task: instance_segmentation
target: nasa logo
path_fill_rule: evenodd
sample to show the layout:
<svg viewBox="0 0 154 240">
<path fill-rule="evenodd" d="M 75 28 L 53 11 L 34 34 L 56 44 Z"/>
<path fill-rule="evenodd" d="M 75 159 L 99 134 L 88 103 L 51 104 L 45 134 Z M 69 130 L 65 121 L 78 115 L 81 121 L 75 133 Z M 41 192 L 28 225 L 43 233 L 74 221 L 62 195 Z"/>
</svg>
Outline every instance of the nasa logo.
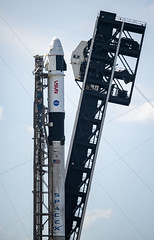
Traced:
<svg viewBox="0 0 154 240">
<path fill-rule="evenodd" d="M 55 80 L 54 83 L 54 94 L 58 94 L 58 80 Z"/>
<path fill-rule="evenodd" d="M 53 102 L 54 106 L 58 106 L 59 105 L 59 101 L 57 100 L 56 100 Z"/>
</svg>

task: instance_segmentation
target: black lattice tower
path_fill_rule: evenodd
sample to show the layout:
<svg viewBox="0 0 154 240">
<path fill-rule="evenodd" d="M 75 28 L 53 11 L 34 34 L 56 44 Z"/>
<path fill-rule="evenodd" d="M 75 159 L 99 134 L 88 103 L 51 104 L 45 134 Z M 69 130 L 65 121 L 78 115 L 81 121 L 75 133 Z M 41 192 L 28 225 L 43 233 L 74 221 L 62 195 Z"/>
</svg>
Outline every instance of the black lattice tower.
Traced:
<svg viewBox="0 0 154 240">
<path fill-rule="evenodd" d="M 84 50 L 84 61 L 81 66 L 80 71 L 80 77 L 77 81 L 81 88 L 81 94 L 70 147 L 68 157 L 65 187 L 66 201 L 66 239 L 80 239 L 81 232 L 89 193 L 97 154 L 108 101 L 124 105 L 129 105 L 131 99 L 143 40 L 145 28 L 145 23 L 137 21 L 116 17 L 116 14 L 101 11 L 96 21 L 93 38 L 88 41 L 88 45 Z"/>
</svg>

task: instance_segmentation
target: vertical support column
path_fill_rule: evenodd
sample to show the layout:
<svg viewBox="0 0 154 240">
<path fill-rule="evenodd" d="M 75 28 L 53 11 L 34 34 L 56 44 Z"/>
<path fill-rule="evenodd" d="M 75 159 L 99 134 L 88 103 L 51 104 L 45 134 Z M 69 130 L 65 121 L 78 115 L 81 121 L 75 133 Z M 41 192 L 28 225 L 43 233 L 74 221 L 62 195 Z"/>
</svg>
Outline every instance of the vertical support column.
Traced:
<svg viewBox="0 0 154 240">
<path fill-rule="evenodd" d="M 34 70 L 35 78 L 35 88 L 34 111 L 34 166 L 33 164 L 34 173 L 33 178 L 34 176 L 33 185 L 34 183 L 33 196 L 33 212 L 34 210 L 33 217 L 33 240 L 47 240 L 49 236 L 47 231 L 46 231 L 48 223 L 48 202 L 47 198 L 48 192 L 48 183 L 47 179 L 48 165 L 48 155 L 47 150 L 48 146 L 46 128 L 47 123 L 46 112 L 46 108 L 44 104 L 44 100 L 43 93 L 45 86 L 44 81 L 47 76 L 43 72 L 43 56 L 38 56 L 38 54 L 35 58 L 35 72 Z"/>
<path fill-rule="evenodd" d="M 42 174 L 41 167 L 42 159 L 41 144 L 40 142 L 42 133 L 41 128 L 42 130 L 42 120 L 41 122 L 43 100 L 41 96 L 42 94 L 42 80 L 40 76 L 42 74 L 43 70 L 42 61 L 43 61 L 42 57 L 35 56 L 35 69 L 37 69 L 37 72 L 35 72 L 35 90 L 34 111 L 34 192 L 33 190 L 34 196 L 34 201 L 33 199 L 34 207 L 34 221 L 33 219 L 34 225 L 33 229 L 34 233 L 34 239 L 41 240 L 42 238 L 42 214 L 41 216 L 42 210 Z"/>
</svg>

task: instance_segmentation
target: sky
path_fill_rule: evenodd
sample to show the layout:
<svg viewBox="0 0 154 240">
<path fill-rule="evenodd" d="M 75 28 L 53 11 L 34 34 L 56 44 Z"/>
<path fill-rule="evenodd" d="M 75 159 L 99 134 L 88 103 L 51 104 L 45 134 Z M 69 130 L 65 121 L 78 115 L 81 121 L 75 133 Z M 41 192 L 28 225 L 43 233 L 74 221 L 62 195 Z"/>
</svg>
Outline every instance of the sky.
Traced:
<svg viewBox="0 0 154 240">
<path fill-rule="evenodd" d="M 34 56 L 47 54 L 49 43 L 55 35 L 61 40 L 63 47 L 68 70 L 65 77 L 65 112 L 66 158 L 68 150 L 80 94 L 80 90 L 75 82 L 70 62 L 71 54 L 81 40 L 89 40 L 92 36 L 96 18 L 100 10 L 116 13 L 118 16 L 147 22 L 147 26 L 133 94 L 132 101 L 129 107 L 122 106 L 109 103 L 106 116 L 97 158 L 81 239 L 82 240 L 98 238 L 96 240 L 154 240 L 154 223 L 154 163 L 153 159 L 154 151 L 154 83 L 153 59 L 154 53 L 153 41 L 154 37 L 154 0 L 131 0 L 127 1 L 121 0 L 69 1 L 36 0 L 18 1 L 0 0 L 0 72 L 1 76 L 0 99 L 0 150 L 1 154 L 0 167 L 0 240 L 33 240 L 33 198 L 32 194 L 33 186 L 33 112 L 34 86 L 34 77 L 32 73 L 34 69 Z"/>
</svg>

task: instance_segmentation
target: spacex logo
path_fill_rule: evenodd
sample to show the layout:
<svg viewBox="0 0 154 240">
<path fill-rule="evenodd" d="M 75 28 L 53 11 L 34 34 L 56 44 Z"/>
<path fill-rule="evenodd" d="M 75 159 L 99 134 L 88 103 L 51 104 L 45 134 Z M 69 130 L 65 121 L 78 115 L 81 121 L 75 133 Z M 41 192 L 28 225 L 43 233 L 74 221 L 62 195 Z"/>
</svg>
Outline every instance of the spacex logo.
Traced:
<svg viewBox="0 0 154 240">
<path fill-rule="evenodd" d="M 55 80 L 54 83 L 54 94 L 58 94 L 58 80 Z"/>
</svg>

